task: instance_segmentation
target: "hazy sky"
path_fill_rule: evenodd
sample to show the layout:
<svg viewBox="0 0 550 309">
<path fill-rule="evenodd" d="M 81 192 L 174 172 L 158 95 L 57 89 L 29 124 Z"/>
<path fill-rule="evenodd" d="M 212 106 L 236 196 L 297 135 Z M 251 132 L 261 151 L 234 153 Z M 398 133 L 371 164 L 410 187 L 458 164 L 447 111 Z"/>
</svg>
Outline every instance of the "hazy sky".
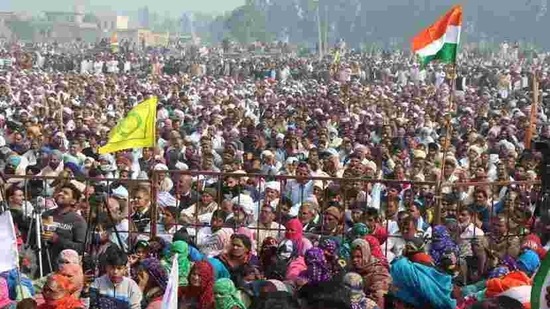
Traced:
<svg viewBox="0 0 550 309">
<path fill-rule="evenodd" d="M 33 11 L 50 10 L 60 10 L 67 11 L 71 10 L 74 6 L 75 1 L 83 1 L 89 9 L 96 8 L 105 9 L 110 8 L 116 11 L 136 10 L 141 7 L 147 5 L 151 11 L 156 11 L 160 13 L 169 12 L 174 15 L 178 16 L 184 11 L 198 11 L 208 13 L 218 13 L 234 9 L 238 6 L 244 4 L 245 0 L 51 0 L 47 1 L 41 0 L 0 0 L 3 4 L 0 5 L 0 9 Z"/>
</svg>

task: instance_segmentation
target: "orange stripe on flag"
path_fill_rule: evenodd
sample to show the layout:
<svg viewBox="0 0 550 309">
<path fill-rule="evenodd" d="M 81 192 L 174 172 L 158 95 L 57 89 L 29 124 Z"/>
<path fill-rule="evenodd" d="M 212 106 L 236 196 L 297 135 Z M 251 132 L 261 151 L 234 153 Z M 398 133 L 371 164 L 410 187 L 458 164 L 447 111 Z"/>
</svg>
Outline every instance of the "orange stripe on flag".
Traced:
<svg viewBox="0 0 550 309">
<path fill-rule="evenodd" d="M 442 37 L 446 32 L 447 26 L 461 26 L 462 22 L 462 6 L 458 5 L 450 9 L 445 15 L 440 18 L 433 24 L 427 28 L 423 30 L 412 39 L 412 48 L 414 52 L 425 47 L 434 41 Z"/>
</svg>

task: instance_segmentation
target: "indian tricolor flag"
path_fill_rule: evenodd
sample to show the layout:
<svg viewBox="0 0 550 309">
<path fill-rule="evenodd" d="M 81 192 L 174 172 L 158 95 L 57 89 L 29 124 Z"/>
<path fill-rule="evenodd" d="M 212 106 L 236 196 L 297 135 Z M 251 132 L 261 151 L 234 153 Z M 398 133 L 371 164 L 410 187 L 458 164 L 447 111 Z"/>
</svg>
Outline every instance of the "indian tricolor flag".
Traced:
<svg viewBox="0 0 550 309">
<path fill-rule="evenodd" d="M 415 36 L 412 40 L 412 50 L 420 57 L 422 66 L 433 60 L 437 60 L 448 63 L 455 63 L 460 36 L 462 21 L 462 6 L 455 6 L 443 16 L 433 24 Z"/>
</svg>

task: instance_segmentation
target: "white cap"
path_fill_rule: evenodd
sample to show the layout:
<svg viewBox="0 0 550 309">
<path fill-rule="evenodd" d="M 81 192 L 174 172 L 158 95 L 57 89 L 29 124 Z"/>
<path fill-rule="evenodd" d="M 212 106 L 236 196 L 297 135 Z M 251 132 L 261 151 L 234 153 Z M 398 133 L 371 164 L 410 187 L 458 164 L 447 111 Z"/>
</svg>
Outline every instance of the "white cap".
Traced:
<svg viewBox="0 0 550 309">
<path fill-rule="evenodd" d="M 188 165 L 182 162 L 178 161 L 175 165 L 175 168 L 182 171 L 186 171 L 190 169 L 189 168 Z"/>
<path fill-rule="evenodd" d="M 275 191 L 280 192 L 281 187 L 280 186 L 280 182 L 276 181 L 269 181 L 268 183 L 267 181 L 265 185 L 266 189 L 270 189 Z"/>
<path fill-rule="evenodd" d="M 240 206 L 247 215 L 252 215 L 254 212 L 254 203 L 252 199 L 249 195 L 241 194 L 233 198 L 231 202 L 236 206 Z"/>
<path fill-rule="evenodd" d="M 116 188 L 117 189 L 112 190 L 112 196 L 116 198 L 127 200 L 129 195 L 128 190 L 123 186 L 121 185 Z"/>
<path fill-rule="evenodd" d="M 159 163 L 154 166 L 154 170 L 157 171 L 167 171 L 169 170 L 167 166 L 165 164 Z"/>
</svg>

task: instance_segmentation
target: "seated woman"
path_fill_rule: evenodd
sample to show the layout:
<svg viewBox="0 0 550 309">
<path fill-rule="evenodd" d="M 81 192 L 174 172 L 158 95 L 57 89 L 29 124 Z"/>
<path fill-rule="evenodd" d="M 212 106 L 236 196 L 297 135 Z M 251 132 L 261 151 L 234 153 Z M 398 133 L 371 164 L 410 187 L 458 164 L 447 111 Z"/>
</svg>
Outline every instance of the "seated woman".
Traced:
<svg viewBox="0 0 550 309">
<path fill-rule="evenodd" d="M 251 240 L 247 236 L 239 234 L 235 234 L 231 236 L 231 245 L 228 250 L 217 257 L 225 266 L 231 275 L 231 278 L 235 283 L 240 284 L 243 280 L 242 272 L 245 265 L 248 264 L 258 266 L 259 262 L 256 256 L 251 253 L 252 245 Z"/>
<path fill-rule="evenodd" d="M 59 308 L 70 309 L 79 309 L 84 308 L 84 306 L 79 299 L 75 298 L 70 292 L 73 288 L 69 279 L 68 278 L 58 274 L 54 274 L 49 276 L 47 281 L 43 288 L 42 293 L 45 302 L 38 306 L 39 309 L 55 309 Z"/>
<path fill-rule="evenodd" d="M 188 278 L 189 284 L 184 290 L 183 288 L 178 308 L 183 309 L 214 309 L 214 295 L 213 288 L 215 279 L 214 278 L 214 270 L 211 264 L 207 261 L 198 261 L 192 267 Z"/>
<path fill-rule="evenodd" d="M 215 305 L 215 309 L 247 309 L 241 298 L 239 292 L 231 279 L 224 278 L 216 281 L 214 285 Z"/>
<path fill-rule="evenodd" d="M 284 281 L 289 281 L 296 283 L 299 281 L 300 275 L 307 267 L 305 263 L 304 257 L 299 255 L 297 248 L 291 240 L 283 240 L 280 244 L 277 250 L 274 264 L 272 266 L 265 270 L 265 274 L 266 278 Z"/>
<path fill-rule="evenodd" d="M 171 246 L 170 255 L 165 258 L 162 263 L 165 268 L 167 273 L 170 273 L 170 269 L 172 265 L 172 257 L 174 254 L 178 254 L 177 261 L 179 269 L 178 277 L 179 283 L 180 288 L 188 285 L 188 275 L 190 271 L 191 266 L 191 262 L 189 260 L 189 247 L 187 243 L 183 241 L 175 241 Z"/>
<path fill-rule="evenodd" d="M 392 279 L 387 269 L 379 260 L 372 256 L 370 247 L 368 242 L 362 239 L 357 239 L 352 242 L 352 257 L 351 261 L 352 265 L 352 271 L 360 274 L 363 278 L 366 296 L 375 301 L 382 309 L 384 306 L 384 296 L 389 290 Z"/>
<path fill-rule="evenodd" d="M 142 301 L 142 308 L 149 309 L 160 309 L 162 304 L 162 300 L 168 281 L 168 276 L 165 269 L 161 264 L 160 261 L 155 258 L 147 258 L 141 262 L 138 268 L 137 275 L 138 280 L 137 282 L 143 296 Z"/>
<path fill-rule="evenodd" d="M 285 227 L 286 229 L 285 235 L 285 239 L 293 241 L 298 250 L 298 254 L 303 256 L 307 250 L 313 247 L 311 241 L 305 237 L 304 238 L 303 231 L 303 226 L 299 219 L 292 219 L 287 222 Z"/>
<path fill-rule="evenodd" d="M 312 285 L 316 285 L 321 283 L 330 281 L 332 278 L 332 274 L 329 267 L 329 264 L 325 258 L 323 250 L 317 247 L 315 247 L 308 250 L 304 258 L 306 263 L 307 269 L 299 276 L 304 279 L 305 283 Z"/>
<path fill-rule="evenodd" d="M 392 289 L 392 300 L 394 307 L 398 308 L 417 309 L 456 309 L 457 301 L 450 296 L 453 290 L 452 277 L 439 271 L 433 267 L 427 266 L 419 263 L 415 263 L 404 257 L 395 260 L 391 266 L 391 275 L 395 289 Z"/>
</svg>

